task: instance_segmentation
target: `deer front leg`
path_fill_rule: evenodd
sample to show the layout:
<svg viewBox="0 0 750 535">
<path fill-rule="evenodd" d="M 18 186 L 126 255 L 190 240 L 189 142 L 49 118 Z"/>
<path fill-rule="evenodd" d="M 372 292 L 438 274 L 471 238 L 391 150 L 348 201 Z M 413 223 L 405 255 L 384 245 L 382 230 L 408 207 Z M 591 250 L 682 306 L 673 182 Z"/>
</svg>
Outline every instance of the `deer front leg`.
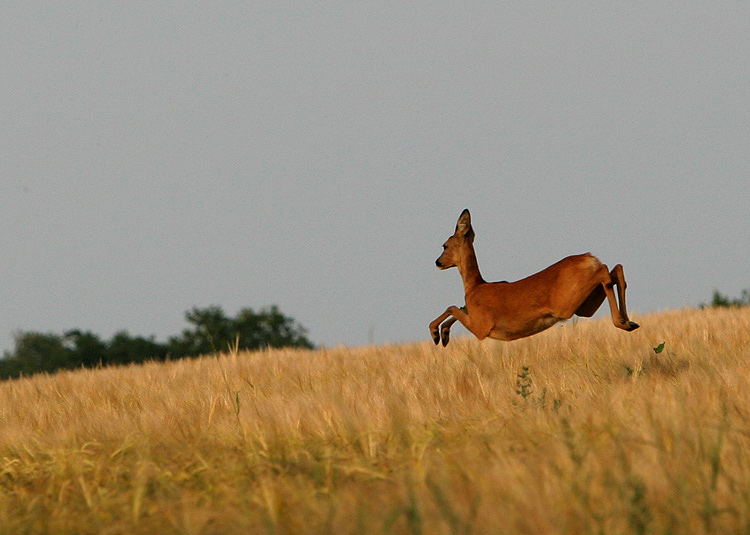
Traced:
<svg viewBox="0 0 750 535">
<path fill-rule="evenodd" d="M 452 317 L 446 321 L 442 324 L 440 328 L 441 340 L 443 347 L 447 346 L 450 338 L 450 327 L 458 320 L 454 317 Z"/>
<path fill-rule="evenodd" d="M 448 345 L 450 328 L 456 321 L 460 321 L 469 331 L 474 332 L 469 324 L 469 318 L 468 314 L 458 307 L 454 306 L 449 306 L 444 313 L 430 323 L 430 331 L 434 342 L 437 346 L 441 341 L 441 334 L 443 346 Z M 450 319 L 443 325 L 442 329 L 439 329 L 441 323 L 450 317 Z"/>
<path fill-rule="evenodd" d="M 429 327 L 432 339 L 436 346 L 439 344 L 441 339 L 439 330 L 440 324 L 450 316 L 449 308 L 442 314 L 430 323 Z"/>
</svg>

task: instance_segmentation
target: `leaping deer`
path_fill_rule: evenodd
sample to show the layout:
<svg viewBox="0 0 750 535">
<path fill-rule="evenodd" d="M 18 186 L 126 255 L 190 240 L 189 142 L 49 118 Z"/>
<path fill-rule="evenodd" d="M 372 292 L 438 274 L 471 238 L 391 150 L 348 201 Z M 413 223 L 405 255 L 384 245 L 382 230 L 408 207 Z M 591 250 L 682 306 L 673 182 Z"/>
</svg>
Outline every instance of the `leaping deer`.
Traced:
<svg viewBox="0 0 750 535">
<path fill-rule="evenodd" d="M 611 271 L 595 257 L 589 253 L 567 257 L 535 274 L 515 282 L 485 282 L 480 273 L 473 245 L 474 234 L 469 211 L 464 209 L 458 220 L 454 234 L 443 244 L 443 253 L 435 262 L 441 270 L 457 267 L 462 278 L 465 291 L 465 307 L 451 306 L 429 325 L 434 343 L 446 346 L 449 342 L 451 326 L 458 320 L 479 339 L 490 338 L 508 341 L 533 335 L 573 316 L 591 317 L 607 297 L 614 326 L 629 332 L 640 326 L 629 320 L 626 310 L 625 297 L 626 283 L 621 264 L 616 265 Z M 613 288 L 616 284 L 618 292 L 619 308 Z"/>
</svg>

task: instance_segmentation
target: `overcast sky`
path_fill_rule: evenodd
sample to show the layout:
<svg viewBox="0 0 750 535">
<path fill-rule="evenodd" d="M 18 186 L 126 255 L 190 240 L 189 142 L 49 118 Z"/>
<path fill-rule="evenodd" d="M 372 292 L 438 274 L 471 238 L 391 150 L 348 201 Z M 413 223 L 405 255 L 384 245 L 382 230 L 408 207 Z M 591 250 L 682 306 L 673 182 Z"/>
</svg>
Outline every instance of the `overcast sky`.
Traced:
<svg viewBox="0 0 750 535">
<path fill-rule="evenodd" d="M 427 325 L 450 304 L 464 304 L 458 271 L 439 272 L 434 264 L 463 207 L 472 210 L 478 260 L 486 280 L 517 280 L 568 255 L 590 251 L 608 265 L 624 264 L 632 319 L 652 311 L 693 306 L 710 299 L 715 288 L 735 298 L 750 284 L 750 4 L 742 2 L 217 2 L 39 2 L 10 0 L 2 8 L 0 32 L 0 350 L 13 348 L 13 332 L 85 329 L 108 339 L 119 330 L 163 340 L 185 328 L 184 312 L 194 306 L 220 305 L 231 316 L 241 308 L 274 304 L 308 328 L 311 341 L 329 346 L 422 340 L 429 337 Z"/>
</svg>

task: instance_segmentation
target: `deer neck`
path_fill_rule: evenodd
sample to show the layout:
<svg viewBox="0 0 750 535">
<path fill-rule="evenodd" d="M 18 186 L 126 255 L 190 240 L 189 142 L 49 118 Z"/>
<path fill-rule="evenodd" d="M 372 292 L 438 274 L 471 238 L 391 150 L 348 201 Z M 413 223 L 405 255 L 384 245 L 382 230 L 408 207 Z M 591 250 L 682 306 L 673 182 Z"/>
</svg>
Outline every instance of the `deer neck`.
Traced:
<svg viewBox="0 0 750 535">
<path fill-rule="evenodd" d="M 473 246 L 473 244 L 468 244 L 468 253 L 464 258 L 462 262 L 458 267 L 462 278 L 466 294 L 470 293 L 476 286 L 485 282 L 481 275 Z"/>
</svg>

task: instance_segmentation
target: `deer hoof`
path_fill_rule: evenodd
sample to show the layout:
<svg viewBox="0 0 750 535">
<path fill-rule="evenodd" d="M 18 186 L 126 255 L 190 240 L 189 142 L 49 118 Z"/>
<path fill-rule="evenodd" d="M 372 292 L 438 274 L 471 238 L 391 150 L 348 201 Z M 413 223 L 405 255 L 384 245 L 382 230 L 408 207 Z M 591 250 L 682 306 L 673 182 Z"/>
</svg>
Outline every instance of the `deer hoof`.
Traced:
<svg viewBox="0 0 750 535">
<path fill-rule="evenodd" d="M 444 330 L 446 331 L 443 331 L 441 339 L 443 347 L 447 346 L 448 343 L 450 338 L 450 333 L 448 330 Z"/>
<path fill-rule="evenodd" d="M 440 336 L 438 331 L 436 330 L 432 331 L 431 330 L 431 334 L 433 342 L 437 345 L 440 343 Z"/>
</svg>

